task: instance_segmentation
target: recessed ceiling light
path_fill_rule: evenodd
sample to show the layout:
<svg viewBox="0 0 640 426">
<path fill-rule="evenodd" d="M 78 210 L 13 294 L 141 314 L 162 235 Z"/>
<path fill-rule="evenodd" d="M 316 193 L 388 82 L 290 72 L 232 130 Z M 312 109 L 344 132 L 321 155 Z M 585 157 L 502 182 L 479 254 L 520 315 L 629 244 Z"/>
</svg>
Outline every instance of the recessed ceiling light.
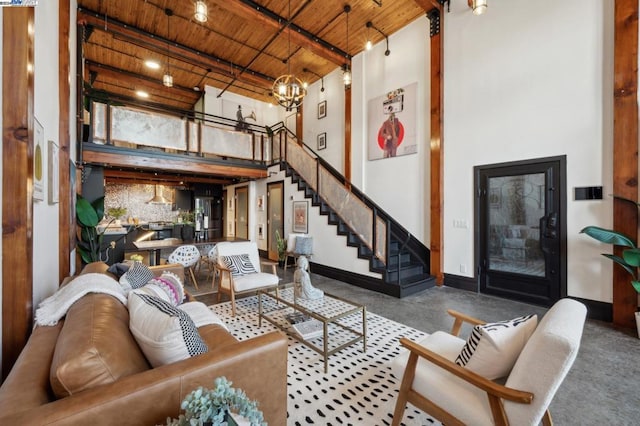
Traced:
<svg viewBox="0 0 640 426">
<path fill-rule="evenodd" d="M 156 69 L 160 69 L 160 64 L 157 62 L 153 60 L 146 60 L 144 64 L 149 68 L 156 70 Z"/>
<path fill-rule="evenodd" d="M 144 98 L 148 98 L 149 96 L 150 95 L 146 92 L 141 90 L 136 91 L 136 93 L 138 97 Z"/>
</svg>

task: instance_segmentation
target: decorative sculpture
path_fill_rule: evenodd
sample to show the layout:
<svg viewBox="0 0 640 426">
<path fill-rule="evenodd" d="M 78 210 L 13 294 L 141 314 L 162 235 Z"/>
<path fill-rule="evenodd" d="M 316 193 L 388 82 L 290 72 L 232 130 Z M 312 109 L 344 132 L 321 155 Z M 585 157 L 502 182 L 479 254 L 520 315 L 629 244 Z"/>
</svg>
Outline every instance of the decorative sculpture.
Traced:
<svg viewBox="0 0 640 426">
<path fill-rule="evenodd" d="M 314 288 L 311 283 L 309 271 L 309 263 L 306 256 L 299 256 L 297 260 L 297 268 L 294 274 L 294 296 L 303 299 L 318 299 L 323 297 L 324 293 L 322 290 Z"/>
</svg>

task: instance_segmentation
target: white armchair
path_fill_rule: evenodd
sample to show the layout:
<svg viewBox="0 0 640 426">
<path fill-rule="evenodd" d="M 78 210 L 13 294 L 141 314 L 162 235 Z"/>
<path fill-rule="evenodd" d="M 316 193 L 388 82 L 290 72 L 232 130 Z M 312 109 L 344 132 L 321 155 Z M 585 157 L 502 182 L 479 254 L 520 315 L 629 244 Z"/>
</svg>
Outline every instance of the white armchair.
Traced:
<svg viewBox="0 0 640 426">
<path fill-rule="evenodd" d="M 228 294 L 232 303 L 232 315 L 235 316 L 235 297 L 239 294 L 253 292 L 264 288 L 277 287 L 279 280 L 276 270 L 276 262 L 260 260 L 256 242 L 220 242 L 215 247 L 217 261 L 215 265 L 216 272 L 213 276 L 218 278 L 218 303 L 222 293 Z M 260 266 L 271 267 L 271 273 L 263 272 Z"/>
<path fill-rule="evenodd" d="M 456 336 L 463 321 L 476 325 L 484 322 L 453 311 L 448 312 L 456 318 L 451 334 L 439 331 L 416 343 L 402 337 L 399 342 L 409 350 L 396 358 L 392 363 L 392 371 L 402 382 L 393 418 L 393 425 L 400 425 L 407 401 L 449 426 L 466 424 L 483 425 L 538 425 L 541 420 L 544 425 L 553 425 L 548 408 L 555 394 L 571 367 L 577 355 L 586 317 L 586 307 L 573 299 L 561 299 L 547 312 L 525 344 L 503 386 L 453 362 L 466 342 Z"/>
</svg>

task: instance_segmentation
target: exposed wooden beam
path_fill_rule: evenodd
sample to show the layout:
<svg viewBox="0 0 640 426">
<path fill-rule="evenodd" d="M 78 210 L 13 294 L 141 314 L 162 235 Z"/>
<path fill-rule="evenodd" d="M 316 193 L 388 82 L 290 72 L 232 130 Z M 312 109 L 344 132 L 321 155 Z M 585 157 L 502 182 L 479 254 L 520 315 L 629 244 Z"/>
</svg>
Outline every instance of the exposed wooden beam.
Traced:
<svg viewBox="0 0 640 426">
<path fill-rule="evenodd" d="M 104 169 L 104 177 L 108 180 L 116 179 L 134 181 L 137 183 L 147 183 L 145 181 L 167 185 L 178 185 L 190 183 L 228 184 L 234 183 L 233 179 L 227 179 L 216 177 L 209 177 L 182 175 L 182 176 L 163 174 L 158 174 L 151 172 L 146 172 L 122 170 Z"/>
<path fill-rule="evenodd" d="M 431 274 L 435 276 L 437 284 L 442 285 L 444 277 L 443 248 L 443 198 L 444 194 L 443 183 L 443 167 L 444 163 L 443 138 L 443 83 L 442 68 L 443 44 L 443 14 L 440 9 L 441 31 L 430 38 L 430 81 L 431 85 L 430 94 L 430 199 L 430 250 L 431 254 L 430 263 Z"/>
<path fill-rule="evenodd" d="M 134 80 L 144 84 L 145 86 L 154 88 L 160 90 L 176 90 L 187 94 L 196 100 L 200 97 L 200 92 L 195 92 L 192 88 L 176 85 L 170 88 L 165 87 L 160 79 L 155 79 L 107 65 L 101 64 L 91 61 L 85 61 L 88 70 L 116 79 L 122 79 L 123 75 L 128 80 Z"/>
<path fill-rule="evenodd" d="M 99 164 L 107 164 L 114 167 L 135 168 L 154 170 L 165 170 L 173 172 L 184 172 L 186 169 L 195 174 L 238 177 L 254 179 L 266 178 L 268 174 L 266 169 L 259 169 L 234 165 L 226 165 L 202 163 L 192 161 L 188 159 L 181 160 L 177 159 L 168 160 L 149 157 L 139 156 L 123 155 L 118 153 L 93 151 L 84 149 L 83 154 L 83 161 L 86 163 Z"/>
<path fill-rule="evenodd" d="M 32 70 L 34 62 L 34 38 L 32 29 L 34 25 L 34 7 L 16 7 L 3 10 L 2 91 L 3 128 L 2 133 L 2 187 L 2 242 L 3 246 L 2 265 L 3 282 L 2 291 L 2 379 L 6 377 L 26 343 L 31 332 L 33 321 L 33 203 L 34 140 L 33 124 L 34 78 Z"/>
<path fill-rule="evenodd" d="M 336 47 L 321 39 L 317 36 L 292 23 L 283 30 L 283 35 L 290 37 L 292 42 L 337 65 L 341 65 L 348 62 L 348 53 Z M 285 17 L 282 17 L 251 0 L 226 0 L 219 5 L 237 15 L 246 16 L 254 20 L 257 24 L 267 26 L 279 30 L 289 20 Z"/>
<path fill-rule="evenodd" d="M 352 140 L 351 142 L 352 134 L 352 91 L 350 87 L 345 90 L 345 119 L 344 126 L 345 124 L 344 145 L 344 176 L 348 182 L 351 182 L 352 176 L 351 169 L 352 155 Z"/>
<path fill-rule="evenodd" d="M 430 10 L 434 8 L 438 9 L 442 12 L 442 5 L 437 1 L 439 0 L 415 0 L 416 4 L 417 4 L 425 10 L 425 12 Z"/>
<path fill-rule="evenodd" d="M 58 262 L 59 266 L 59 283 L 71 272 L 71 264 L 70 255 L 75 243 L 75 212 L 71 213 L 71 197 L 76 195 L 70 183 L 70 170 L 69 166 L 71 139 L 71 119 L 70 115 L 71 97 L 71 83 L 72 79 L 70 62 L 71 58 L 71 51 L 69 47 L 70 35 L 70 2 L 60 1 L 58 11 L 59 31 L 58 54 L 59 119 L 59 132 L 58 136 L 59 154 L 59 179 L 59 203 L 58 208 L 59 216 L 58 221 L 59 230 L 58 234 L 59 238 Z M 77 112 L 82 115 L 82 110 Z"/>
<path fill-rule="evenodd" d="M 265 88 L 270 88 L 276 78 L 251 70 L 246 70 L 241 76 L 233 73 L 243 68 L 242 66 L 220 58 L 200 52 L 187 46 L 182 45 L 121 22 L 110 17 L 107 17 L 109 24 L 105 30 L 104 24 L 105 16 L 86 9 L 78 8 L 78 22 L 91 25 L 97 30 L 105 31 L 123 38 L 131 40 L 140 45 L 144 44 L 145 48 L 164 55 L 187 62 L 229 77 Z M 167 51 L 167 45 L 171 46 L 170 52 Z"/>
<path fill-rule="evenodd" d="M 613 193 L 632 200 L 638 201 L 638 107 L 637 103 L 638 81 L 638 20 L 639 6 L 637 0 L 615 0 L 614 70 L 614 117 L 613 178 Z M 613 324 L 620 326 L 633 328 L 635 324 L 634 314 L 638 304 L 638 296 L 630 283 L 630 275 L 616 264 L 613 271 Z M 638 235 L 638 208 L 630 203 L 614 199 L 613 208 L 613 219 L 614 229 L 628 235 Z M 622 250 L 618 248 L 613 251 L 620 256 Z"/>
</svg>

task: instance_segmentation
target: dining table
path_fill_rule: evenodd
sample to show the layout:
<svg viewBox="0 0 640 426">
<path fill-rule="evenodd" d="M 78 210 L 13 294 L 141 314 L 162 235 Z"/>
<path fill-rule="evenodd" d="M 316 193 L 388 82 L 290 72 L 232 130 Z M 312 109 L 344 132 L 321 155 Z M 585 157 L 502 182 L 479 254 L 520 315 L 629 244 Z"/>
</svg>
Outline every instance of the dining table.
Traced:
<svg viewBox="0 0 640 426">
<path fill-rule="evenodd" d="M 160 254 L 163 249 L 174 249 L 183 245 L 194 245 L 197 247 L 208 245 L 214 245 L 221 242 L 230 241 L 246 241 L 246 239 L 231 237 L 220 237 L 218 238 L 213 238 L 185 241 L 178 238 L 171 238 L 156 240 L 134 241 L 133 246 L 139 251 L 144 251 L 148 252 L 149 265 L 152 266 L 160 264 Z"/>
</svg>

